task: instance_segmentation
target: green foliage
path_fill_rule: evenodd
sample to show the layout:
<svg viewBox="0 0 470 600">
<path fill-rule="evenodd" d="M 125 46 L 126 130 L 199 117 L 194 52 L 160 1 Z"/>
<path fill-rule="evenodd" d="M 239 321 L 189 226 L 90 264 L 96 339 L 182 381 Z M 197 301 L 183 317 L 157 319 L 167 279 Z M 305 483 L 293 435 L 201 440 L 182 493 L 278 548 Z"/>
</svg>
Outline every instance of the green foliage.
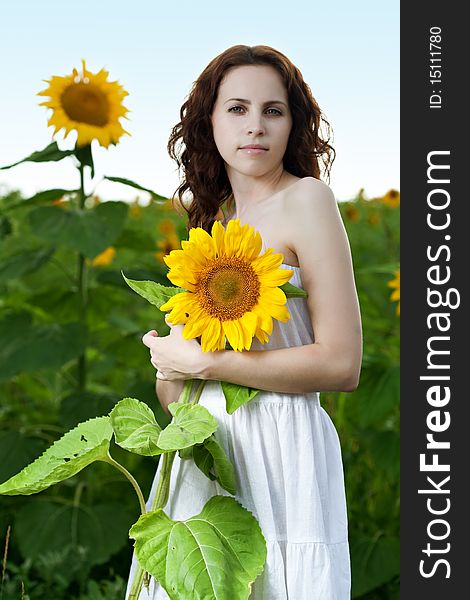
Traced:
<svg viewBox="0 0 470 600">
<path fill-rule="evenodd" d="M 80 252 L 88 258 L 93 258 L 115 242 L 122 230 L 126 219 L 128 207 L 124 202 L 116 202 L 108 201 L 86 211 L 76 209 L 66 210 L 58 206 L 41 206 L 32 210 L 29 215 L 30 225 L 37 235 L 52 245 L 62 244 Z"/>
<path fill-rule="evenodd" d="M 220 485 L 231 494 L 236 495 L 236 489 L 235 473 L 233 465 L 226 455 L 224 448 L 220 445 L 215 436 L 212 435 L 201 444 L 193 445 L 191 454 L 198 468 L 211 480 L 217 480 Z"/>
<path fill-rule="evenodd" d="M 158 308 L 161 306 L 173 296 L 177 294 L 182 293 L 181 288 L 175 287 L 164 286 L 153 281 L 137 281 L 129 279 L 123 274 L 123 278 L 129 286 L 133 290 L 152 304 Z"/>
<path fill-rule="evenodd" d="M 67 433 L 44 452 L 42 456 L 26 467 L 19 473 L 0 485 L 0 494 L 9 495 L 27 495 L 39 492 L 74 475 L 94 461 L 106 459 L 113 431 L 108 417 L 99 417 L 81 424 Z"/>
<path fill-rule="evenodd" d="M 172 225 L 179 239 L 186 237 L 185 223 L 156 192 L 147 206 L 101 203 L 91 195 L 85 199 L 85 213 L 95 216 L 91 222 L 79 214 L 80 197 L 78 191 L 58 189 L 41 192 L 27 199 L 15 191 L 0 199 L 0 484 L 12 477 L 72 427 L 110 412 L 124 398 L 138 398 L 154 411 L 156 420 L 143 408 L 141 433 L 168 429 L 169 420 L 155 397 L 155 374 L 140 338 L 151 328 L 164 335 L 169 331 L 160 310 L 136 297 L 121 273 L 136 285 L 151 280 L 175 294 L 181 290 L 168 286 L 167 268 L 155 255 L 157 244 L 166 242 L 163 231 Z M 363 321 L 364 355 L 360 385 L 354 393 L 321 393 L 322 403 L 337 427 L 342 446 L 347 495 L 354 597 L 363 600 L 394 600 L 398 598 L 399 468 L 399 321 L 388 284 L 399 265 L 399 209 L 386 206 L 380 199 L 366 200 L 362 196 L 339 205 L 350 240 Z M 35 499 L 24 496 L 0 498 L 0 553 L 2 549 L 8 525 L 12 525 L 4 584 L 4 598 L 21 598 L 21 581 L 30 600 L 49 598 L 80 600 L 105 600 L 123 597 L 130 561 L 130 550 L 127 532 L 139 513 L 134 492 L 122 475 L 102 462 L 52 487 Z M 183 438 L 179 456 L 194 459 L 202 472 L 233 494 L 235 483 L 229 464 L 216 446 L 208 422 L 201 437 L 186 439 L 186 426 L 172 433 Z M 147 497 L 159 456 L 137 455 L 114 444 L 111 454 L 135 476 Z M 79 250 L 90 259 L 109 244 L 117 251 L 111 263 L 99 267 L 86 260 L 86 328 L 79 317 L 77 258 Z M 232 390 L 223 386 L 229 414 L 250 400 L 253 390 Z M 87 389 L 78 391 L 77 361 L 84 351 L 86 359 Z M 41 160 L 60 160 L 65 157 L 51 146 Z M 106 536 L 96 524 L 97 520 L 107 525 Z M 170 296 L 156 296 L 161 305 Z M 172 438 L 165 452 L 177 445 Z M 101 563 L 93 562 L 95 549 Z"/>
<path fill-rule="evenodd" d="M 205 505 L 202 512 L 184 521 L 173 521 L 161 510 L 143 515 L 131 529 L 130 536 L 136 540 L 135 547 L 136 556 L 147 571 L 156 577 L 171 597 L 183 598 L 188 597 L 228 599 L 248 598 L 252 583 L 262 570 L 266 559 L 266 547 L 264 538 L 258 523 L 251 513 L 247 511 L 233 498 L 222 496 L 214 496 Z"/>
<path fill-rule="evenodd" d="M 233 414 L 236 409 L 252 400 L 259 392 L 258 390 L 247 387 L 226 382 L 221 382 L 221 386 L 223 391 L 226 402 L 226 410 L 228 414 Z"/>
<path fill-rule="evenodd" d="M 115 435 L 116 443 L 126 450 L 145 456 L 153 456 L 163 453 L 162 449 L 158 447 L 158 441 L 161 429 L 156 420 L 153 411 L 145 404 L 133 398 L 126 398 L 119 402 L 113 409 L 110 414 L 111 422 Z"/>
<path fill-rule="evenodd" d="M 161 433 L 158 439 L 158 446 L 164 450 L 169 451 L 183 449 L 198 443 L 202 443 L 207 438 L 217 429 L 218 425 L 217 421 L 205 407 L 197 404 L 183 404 L 175 402 L 168 405 L 168 409 L 173 416 L 173 420 Z"/>
<path fill-rule="evenodd" d="M 73 150 L 60 150 L 56 142 L 53 142 L 41 151 L 36 151 L 27 157 L 7 166 L 0 167 L 0 170 L 8 169 L 13 167 L 24 162 L 30 161 L 35 162 L 42 162 L 59 161 L 75 153 Z"/>
</svg>

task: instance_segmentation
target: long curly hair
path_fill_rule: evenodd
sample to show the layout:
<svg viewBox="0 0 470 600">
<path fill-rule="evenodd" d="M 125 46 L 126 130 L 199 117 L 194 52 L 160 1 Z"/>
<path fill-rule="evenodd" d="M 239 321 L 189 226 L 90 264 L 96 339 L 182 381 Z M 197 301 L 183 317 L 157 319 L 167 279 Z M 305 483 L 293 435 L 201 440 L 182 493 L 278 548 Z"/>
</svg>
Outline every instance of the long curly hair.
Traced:
<svg viewBox="0 0 470 600">
<path fill-rule="evenodd" d="M 217 97 L 219 85 L 229 69 L 246 65 L 267 65 L 275 68 L 282 78 L 286 88 L 293 122 L 283 160 L 284 169 L 291 174 L 300 177 L 310 176 L 320 179 L 322 169 L 328 182 L 331 167 L 335 157 L 335 151 L 329 142 L 332 136 L 331 128 L 300 71 L 285 55 L 269 46 L 261 45 L 254 46 L 236 45 L 227 49 L 212 60 L 194 83 L 190 92 L 180 111 L 180 122 L 173 127 L 168 143 L 168 153 L 175 160 L 182 175 L 180 184 L 174 194 L 174 207 L 181 212 L 181 206 L 188 215 L 187 229 L 198 226 L 209 231 L 225 203 L 228 210 L 232 210 L 234 202 L 232 191 L 223 160 L 216 146 L 212 131 L 211 116 Z"/>
</svg>

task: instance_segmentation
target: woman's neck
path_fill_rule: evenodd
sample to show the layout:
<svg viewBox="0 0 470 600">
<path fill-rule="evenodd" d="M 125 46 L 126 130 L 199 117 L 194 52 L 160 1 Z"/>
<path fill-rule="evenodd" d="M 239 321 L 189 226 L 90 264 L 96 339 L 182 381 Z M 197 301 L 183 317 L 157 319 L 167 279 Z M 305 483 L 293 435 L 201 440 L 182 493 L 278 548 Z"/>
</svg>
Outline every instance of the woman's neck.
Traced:
<svg viewBox="0 0 470 600">
<path fill-rule="evenodd" d="M 250 182 L 244 182 L 241 186 L 231 181 L 233 193 L 232 194 L 233 201 L 225 206 L 227 215 L 225 221 L 243 216 L 258 205 L 262 204 L 278 193 L 292 185 L 298 178 L 283 170 L 280 175 L 261 181 L 255 181 L 252 177 Z"/>
</svg>

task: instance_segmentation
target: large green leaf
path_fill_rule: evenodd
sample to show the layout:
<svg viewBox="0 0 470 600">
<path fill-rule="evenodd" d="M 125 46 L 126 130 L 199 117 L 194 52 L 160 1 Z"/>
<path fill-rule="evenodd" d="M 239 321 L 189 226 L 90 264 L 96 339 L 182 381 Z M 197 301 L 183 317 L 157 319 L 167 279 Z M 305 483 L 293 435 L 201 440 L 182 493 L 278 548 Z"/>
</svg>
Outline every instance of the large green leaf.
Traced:
<svg viewBox="0 0 470 600">
<path fill-rule="evenodd" d="M 388 581 L 398 574 L 400 569 L 400 544 L 398 538 L 394 537 L 382 537 L 374 539 L 362 536 L 351 540 L 352 587 L 352 597 L 355 598 L 361 596 Z"/>
<path fill-rule="evenodd" d="M 204 407 L 198 404 L 183 404 L 175 402 L 168 405 L 168 409 L 174 417 L 172 421 L 160 434 L 158 441 L 158 446 L 166 451 L 178 450 L 202 442 L 207 438 L 217 429 L 218 425 L 217 421 L 209 411 Z"/>
<path fill-rule="evenodd" d="M 113 243 L 119 236 L 127 218 L 128 205 L 124 202 L 107 201 L 87 210 L 66 209 L 56 206 L 39 207 L 31 211 L 29 215 L 30 224 L 37 235 L 53 244 L 63 244 L 77 250 L 90 259 L 96 256 Z"/>
<path fill-rule="evenodd" d="M 34 562 L 41 556 L 49 552 L 59 552 L 70 544 L 86 555 L 87 562 L 92 565 L 104 563 L 116 552 L 129 543 L 127 533 L 132 522 L 132 514 L 119 502 L 86 506 L 82 504 L 74 505 L 70 503 L 59 504 L 40 499 L 34 502 L 30 502 L 21 507 L 15 515 L 14 530 L 22 556 Z"/>
<path fill-rule="evenodd" d="M 138 281 L 129 279 L 122 273 L 123 278 L 129 286 L 133 290 L 152 304 L 158 307 L 158 308 L 168 301 L 168 299 L 177 294 L 185 291 L 178 287 L 172 287 L 164 286 L 153 281 Z"/>
<path fill-rule="evenodd" d="M 60 150 L 56 142 L 52 142 L 52 143 L 42 150 L 33 152 L 32 154 L 27 157 L 7 166 L 0 167 L 0 170 L 8 169 L 21 163 L 29 161 L 36 162 L 40 162 L 59 161 L 68 156 L 74 154 L 74 150 Z"/>
<path fill-rule="evenodd" d="M 73 476 L 94 461 L 106 459 L 108 453 L 110 441 L 113 433 L 109 417 L 99 417 L 80 424 L 57 441 L 38 458 L 19 473 L 0 485 L 0 494 L 9 495 L 28 495 L 39 492 L 57 483 Z"/>
<path fill-rule="evenodd" d="M 212 480 L 216 479 L 223 488 L 232 494 L 236 494 L 235 470 L 232 464 L 228 458 L 223 447 L 219 443 L 213 434 L 201 444 L 194 445 L 192 455 L 197 466 L 208 478 Z"/>
<path fill-rule="evenodd" d="M 57 368 L 80 355 L 85 347 L 85 333 L 80 323 L 32 325 L 22 312 L 7 317 L 0 322 L 0 378 L 8 378 L 20 372 L 29 372 L 44 368 Z"/>
<path fill-rule="evenodd" d="M 231 497 L 214 496 L 206 504 L 200 513 L 184 521 L 173 521 L 161 509 L 141 516 L 129 533 L 135 541 L 135 551 L 139 562 L 166 590 L 171 600 L 186 600 L 190 598 L 200 598 L 206 600 L 246 600 L 249 596 L 252 584 L 263 570 L 266 558 L 266 543 L 258 523 L 254 516 Z"/>
<path fill-rule="evenodd" d="M 110 414 L 111 424 L 114 431 L 116 443 L 123 448 L 131 452 L 146 456 L 154 456 L 165 452 L 156 445 L 162 430 L 156 420 L 153 412 L 145 403 L 133 398 L 125 398 L 115 405 Z"/>
<path fill-rule="evenodd" d="M 47 262 L 54 252 L 54 248 L 41 248 L 43 249 L 31 250 L 26 250 L 7 257 L 3 259 L 0 265 L 0 282 L 12 279 L 19 278 L 28 273 L 36 270 L 46 262 Z"/>
<path fill-rule="evenodd" d="M 226 402 L 226 410 L 228 414 L 233 414 L 233 412 L 241 406 L 248 403 L 251 400 L 259 393 L 259 390 L 227 382 L 221 382 L 221 386 L 223 391 Z"/>
</svg>

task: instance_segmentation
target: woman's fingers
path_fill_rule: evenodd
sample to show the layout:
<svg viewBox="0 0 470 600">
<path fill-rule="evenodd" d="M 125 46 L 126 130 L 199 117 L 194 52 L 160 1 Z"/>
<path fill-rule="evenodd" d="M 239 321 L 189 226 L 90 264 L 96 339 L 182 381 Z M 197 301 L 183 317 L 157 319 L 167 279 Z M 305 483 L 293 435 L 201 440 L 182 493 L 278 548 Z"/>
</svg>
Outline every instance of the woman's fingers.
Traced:
<svg viewBox="0 0 470 600">
<path fill-rule="evenodd" d="M 142 341 L 149 349 L 150 347 L 151 349 L 154 338 L 158 337 L 158 332 L 154 330 L 152 330 L 148 332 L 142 337 Z"/>
</svg>

